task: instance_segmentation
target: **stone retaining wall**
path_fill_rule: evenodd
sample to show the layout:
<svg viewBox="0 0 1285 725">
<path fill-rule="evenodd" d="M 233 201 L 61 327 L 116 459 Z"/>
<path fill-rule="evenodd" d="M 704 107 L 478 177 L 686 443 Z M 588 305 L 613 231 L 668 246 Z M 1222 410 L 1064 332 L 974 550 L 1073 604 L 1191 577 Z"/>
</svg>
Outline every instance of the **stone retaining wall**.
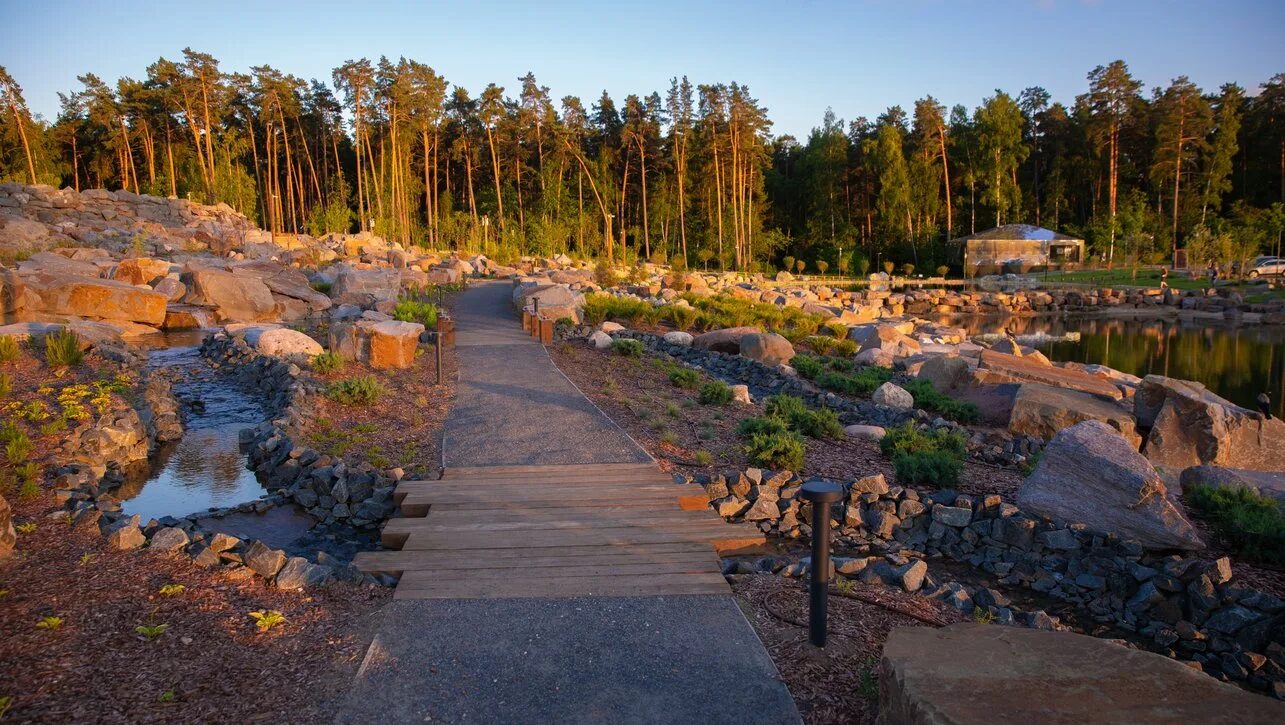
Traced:
<svg viewBox="0 0 1285 725">
<path fill-rule="evenodd" d="M 1256 689 L 1285 694 L 1285 600 L 1235 583 L 1230 559 L 1211 560 L 1145 551 L 1139 543 L 1090 533 L 1082 526 L 1028 515 L 994 495 L 979 497 L 944 491 L 926 493 L 887 484 L 881 474 L 842 484 L 847 495 L 831 512 L 838 525 L 834 533 L 837 550 L 865 556 L 835 558 L 836 571 L 866 581 L 880 581 L 943 600 L 970 614 L 978 608 L 997 621 L 1047 627 L 1053 623 L 1042 611 L 1018 615 L 1007 598 L 997 590 L 935 580 L 924 559 L 945 558 L 970 565 L 1008 587 L 1021 587 L 1075 606 L 1087 619 L 1109 630 L 1138 634 L 1169 656 L 1199 663 L 1204 671 L 1219 678 L 1242 681 Z M 811 507 L 797 496 L 803 480 L 790 473 L 749 469 L 694 479 L 704 486 L 712 507 L 729 521 L 754 521 L 767 535 L 803 540 L 810 538 Z M 787 575 L 803 575 L 806 563 L 783 569 Z"/>
</svg>

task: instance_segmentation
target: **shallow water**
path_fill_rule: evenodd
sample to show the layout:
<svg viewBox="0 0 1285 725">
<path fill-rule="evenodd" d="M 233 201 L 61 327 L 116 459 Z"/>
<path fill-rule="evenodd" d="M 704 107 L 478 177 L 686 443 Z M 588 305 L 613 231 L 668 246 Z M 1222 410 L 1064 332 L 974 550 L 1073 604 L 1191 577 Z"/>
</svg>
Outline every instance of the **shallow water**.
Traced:
<svg viewBox="0 0 1285 725">
<path fill-rule="evenodd" d="M 1116 319 L 1101 317 L 1071 317 L 989 318 L 957 318 L 946 321 L 973 334 L 996 333 L 1006 326 L 1017 336 L 1041 333 L 1056 336 L 1079 333 L 1079 339 L 1048 341 L 1036 346 L 1052 360 L 1106 365 L 1117 370 L 1140 376 L 1155 374 L 1200 382 L 1217 394 L 1243 406 L 1256 410 L 1256 396 L 1265 391 L 1271 396 L 1273 414 L 1285 418 L 1285 329 L 1279 326 L 1239 325 L 1197 320 L 1163 319 Z"/>
</svg>

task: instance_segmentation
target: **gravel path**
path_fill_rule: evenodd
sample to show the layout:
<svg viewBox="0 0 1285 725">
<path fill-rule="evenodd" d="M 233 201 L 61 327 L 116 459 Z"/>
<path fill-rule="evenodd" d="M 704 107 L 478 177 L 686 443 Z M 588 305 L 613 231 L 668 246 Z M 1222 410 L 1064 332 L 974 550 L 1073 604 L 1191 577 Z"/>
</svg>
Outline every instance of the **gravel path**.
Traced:
<svg viewBox="0 0 1285 725">
<path fill-rule="evenodd" d="M 445 426 L 444 464 L 448 466 L 588 464 L 592 463 L 648 462 L 652 458 L 587 398 L 556 368 L 543 346 L 523 332 L 511 304 L 512 287 L 508 282 L 476 283 L 461 295 L 456 307 L 459 376 L 456 399 Z"/>
</svg>

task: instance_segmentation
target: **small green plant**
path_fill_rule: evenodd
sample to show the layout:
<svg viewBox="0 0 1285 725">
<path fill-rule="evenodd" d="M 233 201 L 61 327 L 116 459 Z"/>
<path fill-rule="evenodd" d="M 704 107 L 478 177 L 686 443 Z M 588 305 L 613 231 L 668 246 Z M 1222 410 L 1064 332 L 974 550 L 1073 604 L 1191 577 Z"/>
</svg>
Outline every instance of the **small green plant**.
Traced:
<svg viewBox="0 0 1285 725">
<path fill-rule="evenodd" d="M 972 620 L 978 624 L 992 624 L 995 620 L 995 615 L 988 610 L 975 606 L 972 613 Z"/>
<path fill-rule="evenodd" d="M 163 635 L 168 628 L 168 624 L 158 624 L 156 625 L 142 625 L 136 626 L 135 631 L 149 641 L 154 641 Z"/>
<path fill-rule="evenodd" d="M 73 367 L 82 363 L 84 357 L 79 336 L 74 332 L 64 328 L 56 332 L 45 334 L 45 345 L 46 363 L 51 367 Z"/>
<path fill-rule="evenodd" d="M 733 398 L 731 387 L 721 381 L 711 381 L 700 388 L 699 399 L 700 403 L 707 405 L 725 405 L 731 402 Z"/>
<path fill-rule="evenodd" d="M 80 566 L 84 567 L 90 564 L 95 560 L 96 556 L 92 553 L 87 552 L 82 554 L 80 558 Z"/>
<path fill-rule="evenodd" d="M 12 696 L 4 696 L 0 698 L 0 721 L 4 718 L 8 711 L 12 706 Z"/>
<path fill-rule="evenodd" d="M 402 297 L 396 304 L 392 313 L 395 320 L 406 322 L 413 322 L 422 324 L 428 329 L 436 329 L 438 317 L 438 309 L 435 303 L 413 297 Z"/>
<path fill-rule="evenodd" d="M 819 336 L 811 336 L 805 339 L 808 344 L 821 355 L 827 355 L 837 341 L 833 337 L 817 335 Z"/>
<path fill-rule="evenodd" d="M 863 699 L 873 702 L 878 700 L 879 694 L 878 679 L 876 673 L 877 661 L 873 658 L 868 658 L 860 671 L 860 680 L 857 689 L 858 693 Z"/>
<path fill-rule="evenodd" d="M 782 419 L 791 430 L 813 438 L 832 438 L 837 439 L 843 437 L 843 428 L 833 410 L 825 409 L 812 410 L 798 397 L 781 394 L 769 397 L 765 402 L 765 411 L 769 416 Z"/>
<path fill-rule="evenodd" d="M 34 522 L 26 522 L 16 526 L 15 528 L 18 534 L 28 535 L 35 532 L 38 528 L 38 524 Z"/>
<path fill-rule="evenodd" d="M 744 450 L 755 465 L 777 470 L 796 470 L 802 466 L 805 453 L 804 439 L 798 434 L 791 431 L 779 433 L 766 433 L 752 434 Z"/>
<path fill-rule="evenodd" d="M 325 390 L 326 396 L 344 405 L 355 406 L 361 406 L 370 405 L 376 402 L 384 392 L 382 384 L 372 375 L 365 375 L 334 382 L 327 386 Z"/>
<path fill-rule="evenodd" d="M 162 693 L 158 698 L 158 702 L 166 704 L 174 702 L 176 698 L 176 694 L 174 690 L 170 689 Z"/>
<path fill-rule="evenodd" d="M 261 633 L 269 632 L 272 629 L 285 623 L 286 619 L 284 615 L 279 611 L 271 610 L 273 611 L 253 611 L 249 613 L 249 617 L 255 621 L 256 626 Z"/>
<path fill-rule="evenodd" d="M 835 576 L 835 589 L 842 594 L 849 594 L 855 591 L 855 582 L 851 579 L 840 576 Z"/>
<path fill-rule="evenodd" d="M 0 362 L 9 362 L 13 360 L 18 356 L 19 348 L 16 338 L 7 336 L 0 336 Z"/>
<path fill-rule="evenodd" d="M 712 455 L 709 451 L 701 450 L 694 453 L 694 461 L 699 465 L 710 465 L 714 459 Z"/>
<path fill-rule="evenodd" d="M 12 390 L 12 378 L 9 373 L 0 373 L 0 400 L 8 396 Z"/>
<path fill-rule="evenodd" d="M 665 414 L 672 418 L 679 418 L 681 415 L 681 409 L 676 403 L 670 403 L 666 405 Z"/>
<path fill-rule="evenodd" d="M 1196 486 L 1186 493 L 1185 498 L 1200 516 L 1210 521 L 1216 533 L 1238 553 L 1248 558 L 1272 564 L 1285 563 L 1285 516 L 1275 500 L 1247 489 L 1239 488 Z"/>
<path fill-rule="evenodd" d="M 172 597 L 180 595 L 186 590 L 186 585 L 179 583 L 171 583 L 161 586 L 158 592 L 161 596 L 168 597 Z"/>
<path fill-rule="evenodd" d="M 6 459 L 10 465 L 17 466 L 27 461 L 33 447 L 31 441 L 25 432 L 19 431 L 16 436 L 8 440 L 5 446 L 5 453 Z"/>
<path fill-rule="evenodd" d="M 942 488 L 949 488 L 956 485 L 966 452 L 966 443 L 960 435 L 941 430 L 921 432 L 910 423 L 890 430 L 880 442 L 882 452 L 891 458 L 898 483 L 906 484 L 929 484 Z"/>
<path fill-rule="evenodd" d="M 615 339 L 611 345 L 611 349 L 617 354 L 625 357 L 640 358 L 643 353 L 644 347 L 642 342 L 638 340 L 628 339 Z"/>
<path fill-rule="evenodd" d="M 678 440 L 678 436 L 673 431 L 667 430 L 662 433 L 660 438 L 661 442 L 672 446 L 677 444 Z"/>
<path fill-rule="evenodd" d="M 693 389 L 700 385 L 701 375 L 695 370 L 687 368 L 676 368 L 669 373 L 668 378 L 672 385 L 682 388 Z"/>
<path fill-rule="evenodd" d="M 62 626 L 64 619 L 57 616 L 45 616 L 36 623 L 36 629 L 53 630 L 57 630 Z"/>
<path fill-rule="evenodd" d="M 312 359 L 312 367 L 314 371 L 323 374 L 327 374 L 342 370 L 344 366 L 344 360 L 338 353 L 328 351 L 315 355 Z"/>
<path fill-rule="evenodd" d="M 315 290 L 323 294 L 329 294 L 332 288 L 332 282 L 316 281 L 311 283 L 311 287 Z"/>
<path fill-rule="evenodd" d="M 916 379 L 907 382 L 902 387 L 913 395 L 917 407 L 933 412 L 939 413 L 942 417 L 962 423 L 974 423 L 980 416 L 980 412 L 977 406 L 970 402 L 962 402 L 937 391 L 931 381 L 924 379 Z"/>
<path fill-rule="evenodd" d="M 30 500 L 35 498 L 40 494 L 40 490 L 38 482 L 34 480 L 26 480 L 20 486 L 18 495 L 21 500 Z"/>
<path fill-rule="evenodd" d="M 683 305 L 669 305 L 663 308 L 666 316 L 677 330 L 688 330 L 695 324 L 698 314 L 696 310 L 690 307 Z"/>
</svg>

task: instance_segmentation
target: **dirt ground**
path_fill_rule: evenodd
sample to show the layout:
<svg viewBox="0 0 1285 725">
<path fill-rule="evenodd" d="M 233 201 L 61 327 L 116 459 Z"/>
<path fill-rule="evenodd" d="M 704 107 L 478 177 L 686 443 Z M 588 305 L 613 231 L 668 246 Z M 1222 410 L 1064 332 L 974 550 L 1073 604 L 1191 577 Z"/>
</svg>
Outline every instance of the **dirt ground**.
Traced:
<svg viewBox="0 0 1285 725">
<path fill-rule="evenodd" d="M 610 416 L 665 466 L 696 473 L 749 465 L 737 429 L 740 420 L 764 414 L 760 400 L 752 405 L 705 406 L 698 403 L 698 391 L 673 386 L 657 357 L 632 358 L 590 348 L 583 343 L 563 342 L 549 348 L 555 363 Z M 820 440 L 808 438 L 802 475 L 848 480 L 882 472 L 890 483 L 896 481 L 890 461 L 881 454 L 877 443 L 861 440 Z M 1023 479 L 1018 472 L 968 461 L 964 466 L 958 491 L 971 494 L 998 494 L 1011 501 Z"/>
</svg>

